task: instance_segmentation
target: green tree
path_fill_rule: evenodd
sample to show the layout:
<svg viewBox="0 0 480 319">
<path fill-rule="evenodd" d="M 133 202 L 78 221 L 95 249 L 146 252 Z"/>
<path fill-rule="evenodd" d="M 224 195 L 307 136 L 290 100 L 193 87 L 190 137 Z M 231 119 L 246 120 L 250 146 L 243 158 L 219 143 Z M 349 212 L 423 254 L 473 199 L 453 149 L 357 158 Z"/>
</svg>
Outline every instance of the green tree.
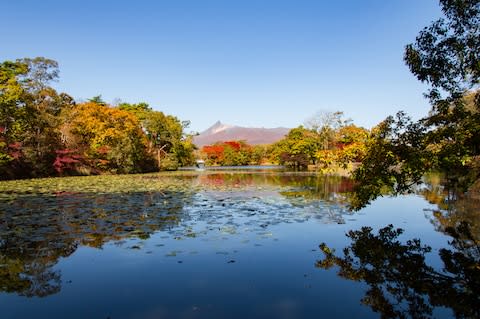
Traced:
<svg viewBox="0 0 480 319">
<path fill-rule="evenodd" d="M 133 104 L 122 102 L 117 106 L 119 109 L 133 113 L 141 120 L 144 120 L 147 112 L 151 112 L 152 110 L 148 103 L 142 102 L 134 104 Z"/>
<path fill-rule="evenodd" d="M 382 188 L 395 194 L 410 190 L 410 186 L 420 183 L 423 175 L 430 170 L 440 170 L 446 174 L 451 184 L 456 185 L 461 190 L 466 190 L 480 175 L 480 91 L 474 91 L 478 88 L 480 73 L 480 0 L 441 0 L 440 4 L 445 17 L 436 21 L 421 31 L 414 43 L 406 46 L 404 58 L 412 73 L 421 81 L 430 85 L 427 95 L 431 102 L 432 108 L 428 116 L 415 123 L 411 122 L 403 112 L 399 113 L 396 118 L 390 117 L 380 124 L 367 148 L 367 155 L 362 165 L 354 175 L 358 183 L 356 199 L 352 206 L 356 208 L 362 207 L 382 193 Z"/>
<path fill-rule="evenodd" d="M 252 147 L 251 160 L 251 164 L 256 165 L 260 165 L 264 163 L 266 161 L 268 161 L 269 152 L 268 148 L 270 148 L 266 145 L 253 145 Z"/>
<path fill-rule="evenodd" d="M 480 66 L 479 62 L 480 42 L 480 0 L 440 0 L 441 9 L 445 16 L 422 30 L 417 37 L 415 43 L 407 45 L 404 58 L 411 71 L 420 81 L 428 83 L 431 87 L 428 94 L 433 103 L 434 111 L 442 111 L 435 102 L 451 98 L 461 98 L 466 91 L 478 85 L 480 77 Z M 445 95 L 442 97 L 442 90 Z"/>
<path fill-rule="evenodd" d="M 430 88 L 427 94 L 432 103 L 432 109 L 428 117 L 423 119 L 422 123 L 429 131 L 426 137 L 427 143 L 437 161 L 436 166 L 441 170 L 447 173 L 452 181 L 465 188 L 478 178 L 478 158 L 480 154 L 480 91 L 474 91 L 478 88 L 480 76 L 480 0 L 440 0 L 445 18 L 437 20 L 420 32 L 414 44 L 407 45 L 405 52 L 405 60 L 412 73 L 421 81 L 429 84 Z"/>
<path fill-rule="evenodd" d="M 316 154 L 317 160 L 317 166 L 322 172 L 334 171 L 340 167 L 350 170 L 351 163 L 357 163 L 363 161 L 366 149 L 366 143 L 368 139 L 368 132 L 365 128 L 358 127 L 353 124 L 346 125 L 346 121 L 342 121 L 343 124 L 338 126 L 334 131 L 332 128 L 329 139 L 329 148 L 318 150 Z"/>
<path fill-rule="evenodd" d="M 174 149 L 181 140 L 183 131 L 180 122 L 174 116 L 166 115 L 163 112 L 155 111 L 146 113 L 145 118 L 142 125 L 147 135 L 149 142 L 151 152 L 154 152 L 157 160 L 158 166 L 162 168 L 162 158 L 173 152 L 174 154 Z M 170 157 L 170 161 L 176 161 L 175 157 Z"/>
<path fill-rule="evenodd" d="M 14 156 L 12 154 L 11 145 L 15 142 L 21 139 L 22 128 L 25 124 L 25 118 L 24 105 L 25 107 L 24 97 L 26 93 L 19 80 L 19 76 L 27 73 L 27 67 L 24 63 L 17 62 L 6 61 L 0 64 L 0 170 L 4 173 L 8 164 L 14 160 Z"/>
<path fill-rule="evenodd" d="M 193 165 L 195 161 L 194 151 L 196 150 L 196 146 L 194 145 L 192 140 L 192 136 L 188 135 L 184 137 L 183 137 L 181 141 L 180 142 L 176 144 L 175 150 L 175 154 L 177 161 L 180 166 L 186 166 Z"/>
<path fill-rule="evenodd" d="M 89 101 L 87 102 L 99 104 L 100 105 L 105 106 L 108 104 L 103 100 L 101 95 L 98 95 L 93 97 L 87 100 Z"/>
<path fill-rule="evenodd" d="M 298 169 L 306 168 L 310 164 L 315 164 L 316 158 L 316 152 L 320 147 L 320 143 L 317 132 L 311 129 L 307 129 L 302 126 L 298 126 L 300 127 L 292 129 L 284 139 L 274 144 L 274 151 L 280 164 L 292 167 Z"/>
<path fill-rule="evenodd" d="M 162 112 L 153 110 L 147 103 L 142 102 L 137 104 L 123 103 L 118 104 L 118 109 L 130 112 L 136 116 L 139 121 L 142 128 L 147 137 L 148 143 L 148 151 L 156 158 L 157 164 L 160 169 L 175 169 L 180 165 L 189 165 L 193 163 L 194 159 L 193 154 L 194 146 L 189 136 L 183 132 L 189 126 L 189 121 L 181 121 L 177 118 L 170 115 L 166 115 Z"/>
<path fill-rule="evenodd" d="M 55 149 L 61 148 L 60 133 L 58 129 L 60 122 L 58 117 L 62 109 L 73 105 L 73 99 L 64 93 L 58 94 L 49 84 L 57 79 L 59 71 L 57 62 L 41 57 L 31 59 L 19 59 L 14 62 L 6 61 L 0 66 L 0 90 L 1 94 L 0 101 L 1 106 L 0 117 L 0 168 L 3 177 L 41 176 L 53 173 L 53 164 L 55 156 Z"/>
<path fill-rule="evenodd" d="M 365 206 L 370 201 L 383 194 L 391 192 L 399 193 L 409 191 L 413 185 L 417 184 L 428 169 L 433 168 L 433 158 L 425 143 L 425 128 L 421 123 L 413 122 L 404 112 L 399 112 L 396 117 L 390 116 L 376 127 L 372 131 L 366 146 L 367 151 L 360 167 L 353 174 L 355 180 L 359 182 L 352 197 L 351 204 L 353 208 L 358 209 Z"/>
<path fill-rule="evenodd" d="M 349 124 L 352 121 L 343 119 L 344 114 L 340 111 L 332 112 L 320 111 L 306 121 L 306 127 L 318 133 L 319 142 L 321 150 L 327 150 L 331 149 L 336 140 L 338 131 L 343 127 Z"/>
</svg>

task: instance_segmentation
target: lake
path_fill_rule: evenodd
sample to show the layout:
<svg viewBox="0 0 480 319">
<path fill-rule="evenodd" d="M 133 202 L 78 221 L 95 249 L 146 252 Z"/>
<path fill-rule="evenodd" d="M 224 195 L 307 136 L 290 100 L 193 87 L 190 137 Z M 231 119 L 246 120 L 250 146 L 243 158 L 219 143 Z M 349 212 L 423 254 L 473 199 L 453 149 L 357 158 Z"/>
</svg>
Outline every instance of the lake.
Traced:
<svg viewBox="0 0 480 319">
<path fill-rule="evenodd" d="M 426 318 L 479 317 L 480 293 L 480 217 L 478 200 L 456 198 L 445 192 L 438 180 L 430 179 L 413 194 L 396 197 L 382 197 L 358 212 L 348 211 L 348 200 L 353 184 L 348 178 L 318 176 L 312 173 L 293 173 L 277 171 L 187 171 L 141 175 L 73 177 L 0 182 L 0 300 L 1 318 L 333 318 L 374 318 L 419 317 Z"/>
</svg>

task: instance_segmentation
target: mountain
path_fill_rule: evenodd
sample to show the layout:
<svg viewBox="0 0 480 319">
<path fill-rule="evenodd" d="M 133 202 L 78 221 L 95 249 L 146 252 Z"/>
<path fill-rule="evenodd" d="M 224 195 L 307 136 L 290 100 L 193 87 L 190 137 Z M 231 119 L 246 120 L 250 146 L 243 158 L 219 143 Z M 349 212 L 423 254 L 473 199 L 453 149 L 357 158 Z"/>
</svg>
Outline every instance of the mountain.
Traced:
<svg viewBox="0 0 480 319">
<path fill-rule="evenodd" d="M 217 121 L 214 125 L 194 137 L 193 141 L 196 146 L 200 147 L 218 142 L 236 140 L 243 140 L 252 145 L 263 144 L 270 144 L 278 141 L 288 134 L 290 129 L 281 127 L 275 128 L 253 128 L 229 125 Z"/>
</svg>

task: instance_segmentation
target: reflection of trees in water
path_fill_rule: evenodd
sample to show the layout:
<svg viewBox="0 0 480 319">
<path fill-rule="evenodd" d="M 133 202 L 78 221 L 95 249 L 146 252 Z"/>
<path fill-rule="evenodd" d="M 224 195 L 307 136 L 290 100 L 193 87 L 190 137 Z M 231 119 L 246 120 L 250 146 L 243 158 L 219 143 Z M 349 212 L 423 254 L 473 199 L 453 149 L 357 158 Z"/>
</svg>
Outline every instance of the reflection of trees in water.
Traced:
<svg viewBox="0 0 480 319">
<path fill-rule="evenodd" d="M 352 186 L 350 179 L 342 177 L 328 176 L 319 176 L 315 174 L 269 173 L 227 173 L 223 172 L 203 174 L 199 176 L 196 183 L 202 186 L 203 192 L 198 194 L 196 199 L 191 206 L 186 207 L 193 221 L 204 221 L 208 224 L 217 224 L 221 221 L 229 227 L 233 233 L 237 229 L 253 226 L 265 228 L 269 226 L 282 223 L 303 222 L 312 219 L 316 219 L 323 223 L 344 223 L 343 216 L 348 213 L 345 202 L 346 192 L 351 190 Z"/>
<path fill-rule="evenodd" d="M 0 285 L 2 291 L 9 292 L 14 292 L 27 297 L 37 296 L 41 297 L 50 295 L 59 292 L 61 288 L 61 276 L 59 271 L 54 271 L 52 268 L 56 261 L 47 258 L 21 259 L 26 256 L 13 256 L 0 253 Z"/>
<path fill-rule="evenodd" d="M 468 222 L 461 222 L 456 228 L 451 227 L 445 228 L 446 232 L 452 236 L 451 247 L 440 249 L 439 254 L 443 263 L 442 270 L 438 270 L 431 266 L 426 264 L 425 259 L 427 253 L 431 252 L 431 248 L 423 245 L 419 239 L 408 240 L 404 244 L 398 240 L 398 236 L 402 233 L 402 229 L 394 229 L 392 225 L 379 230 L 378 234 L 373 234 L 371 228 L 365 227 L 357 231 L 350 231 L 347 236 L 351 239 L 352 243 L 343 249 L 343 257 L 339 257 L 323 243 L 319 246 L 326 257 L 317 262 L 316 266 L 323 269 L 329 269 L 334 266 L 339 266 L 338 275 L 346 279 L 364 282 L 369 286 L 362 303 L 371 307 L 373 311 L 381 313 L 382 318 L 428 318 L 432 317 L 434 307 L 449 307 L 458 318 L 480 318 L 480 257 L 479 242 L 473 238 Z"/>
<path fill-rule="evenodd" d="M 353 187 L 352 180 L 344 177 L 334 176 L 310 176 L 296 183 L 288 189 L 280 192 L 293 206 L 302 208 L 304 210 L 310 211 L 312 217 L 325 223 L 336 223 L 341 224 L 345 223 L 344 216 L 353 214 L 347 207 L 349 194 Z"/>
<path fill-rule="evenodd" d="M 440 176 L 436 175 L 429 175 L 423 188 L 419 192 L 424 198 L 432 204 L 435 204 L 438 208 L 433 210 L 433 217 L 431 221 L 435 228 L 439 231 L 448 233 L 447 229 L 456 228 L 464 221 L 468 222 L 470 228 L 470 232 L 477 242 L 480 242 L 480 198 L 474 194 L 465 194 L 445 187 Z"/>
<path fill-rule="evenodd" d="M 480 318 L 480 288 L 480 199 L 446 188 L 441 176 L 432 174 L 425 177 L 424 184 L 415 191 L 438 208 L 433 209 L 431 221 L 437 231 L 443 232 L 451 238 L 449 247 L 440 249 L 438 254 L 443 265 L 427 265 L 426 256 L 431 253 L 432 248 L 421 244 L 419 238 L 402 242 L 397 239 L 403 233 L 403 229 L 396 229 L 391 225 L 379 230 L 378 234 L 372 233 L 372 228 L 364 227 L 359 230 L 351 230 L 347 235 L 353 243 L 343 249 L 343 256 L 339 257 L 323 242 L 320 247 L 325 257 L 317 262 L 316 266 L 323 269 L 329 269 L 335 266 L 339 268 L 338 275 L 343 278 L 366 283 L 369 287 L 361 303 L 371 307 L 373 311 L 381 313 L 382 318 L 429 318 L 434 316 L 434 307 L 449 307 L 457 318 Z"/>
<path fill-rule="evenodd" d="M 426 175 L 425 183 L 416 191 L 437 208 L 433 210 L 431 221 L 437 230 L 451 237 L 450 246 L 439 250 L 439 255 L 442 265 L 428 265 L 425 258 L 432 251 L 431 247 L 422 245 L 420 240 L 416 239 L 400 242 L 397 237 L 402 233 L 402 229 L 394 229 L 392 225 L 383 228 L 375 235 L 370 227 L 364 227 L 360 230 L 348 232 L 348 236 L 353 243 L 343 249 L 343 257 L 338 257 L 323 243 L 320 247 L 326 257 L 317 262 L 316 266 L 323 269 L 328 269 L 334 266 L 339 266 L 338 275 L 346 279 L 365 282 L 369 287 L 362 302 L 381 314 L 383 318 L 431 318 L 435 307 L 449 307 L 457 318 L 480 318 L 480 288 L 480 200 L 445 188 L 440 175 Z"/>
<path fill-rule="evenodd" d="M 289 190 L 281 192 L 282 195 L 288 198 L 297 197 L 301 197 L 306 199 L 321 200 L 329 202 L 342 203 L 346 205 L 349 193 L 353 188 L 353 181 L 348 178 L 337 176 L 308 176 L 302 180 L 298 180 L 295 182 L 290 184 L 291 186 Z"/>
<path fill-rule="evenodd" d="M 10 203 L 0 203 L 0 290 L 26 296 L 45 296 L 59 292 L 61 288 L 61 273 L 53 268 L 60 258 L 70 256 L 80 244 L 98 248 L 108 241 L 131 237 L 147 238 L 156 231 L 173 227 L 182 219 L 181 213 L 183 205 L 191 197 L 185 193 L 173 192 L 151 192 L 153 193 L 75 194 L 60 193 L 55 196 L 23 196 Z"/>
<path fill-rule="evenodd" d="M 302 222 L 314 218 L 326 223 L 342 222 L 346 207 L 341 204 L 342 193 L 350 188 L 350 180 L 342 178 L 327 178 L 308 175 L 278 174 L 234 174 L 217 173 L 213 174 L 201 174 L 197 178 L 190 176 L 184 178 L 192 182 L 195 190 L 202 190 L 195 195 L 193 190 L 182 188 L 178 191 L 124 192 L 104 193 L 60 191 L 52 195 L 23 193 L 12 200 L 0 200 L 0 290 L 25 296 L 46 296 L 59 292 L 61 288 L 61 272 L 53 268 L 60 258 L 69 256 L 81 245 L 99 248 L 108 242 L 132 237 L 146 239 L 156 231 L 165 231 L 173 238 L 177 237 L 216 236 L 220 232 L 222 236 L 239 234 L 246 229 L 256 236 L 266 236 L 271 225 L 283 223 Z M 194 232 L 199 221 L 207 225 L 203 232 Z"/>
<path fill-rule="evenodd" d="M 202 174 L 198 176 L 196 183 L 208 189 L 215 190 L 224 190 L 253 187 L 269 186 L 275 189 L 282 188 L 281 194 L 286 197 L 302 197 L 306 199 L 329 200 L 337 202 L 342 196 L 342 199 L 346 197 L 348 193 L 352 191 L 353 187 L 353 181 L 349 178 L 337 176 L 324 176 L 311 173 L 302 174 L 296 173 L 260 173 L 256 172 L 252 173 L 233 173 L 223 172 L 221 173 L 212 173 Z"/>
</svg>

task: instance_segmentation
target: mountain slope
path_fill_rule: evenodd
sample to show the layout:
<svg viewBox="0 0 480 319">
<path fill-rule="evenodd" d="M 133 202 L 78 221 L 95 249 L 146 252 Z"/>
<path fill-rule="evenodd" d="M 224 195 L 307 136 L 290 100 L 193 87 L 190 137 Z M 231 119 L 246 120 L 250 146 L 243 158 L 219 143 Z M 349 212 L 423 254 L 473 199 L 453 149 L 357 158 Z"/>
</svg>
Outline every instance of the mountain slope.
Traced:
<svg viewBox="0 0 480 319">
<path fill-rule="evenodd" d="M 281 127 L 277 128 L 252 128 L 228 125 L 217 121 L 213 126 L 202 132 L 197 136 L 195 136 L 193 140 L 194 144 L 200 147 L 218 142 L 234 140 L 243 140 L 252 145 L 263 144 L 271 144 L 283 138 L 288 133 L 290 129 Z"/>
</svg>

